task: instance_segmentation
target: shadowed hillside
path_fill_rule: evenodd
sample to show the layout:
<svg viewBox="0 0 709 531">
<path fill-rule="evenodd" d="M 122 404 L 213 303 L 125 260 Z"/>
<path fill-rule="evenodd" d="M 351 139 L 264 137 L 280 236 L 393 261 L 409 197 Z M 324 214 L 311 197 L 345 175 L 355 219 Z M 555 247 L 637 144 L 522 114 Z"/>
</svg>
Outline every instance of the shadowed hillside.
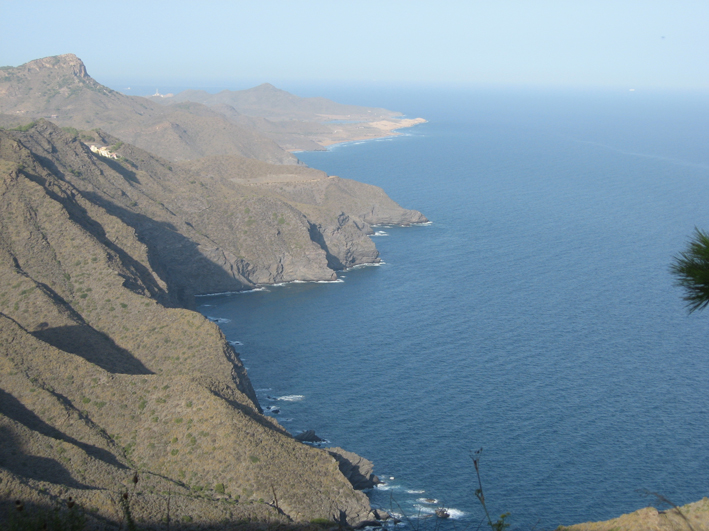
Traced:
<svg viewBox="0 0 709 531">
<path fill-rule="evenodd" d="M 354 474 L 364 459 L 344 453 L 336 457 L 295 440 L 274 420 L 263 415 L 240 359 L 216 325 L 190 309 L 197 294 L 245 289 L 292 280 L 335 280 L 337 270 L 380 260 L 370 237 L 372 223 L 409 224 L 427 221 L 421 213 L 401 208 L 380 189 L 306 168 L 271 141 L 201 103 L 185 102 L 166 107 L 142 98 L 124 96 L 92 80 L 79 58 L 66 54 L 0 70 L 0 124 L 21 126 L 0 131 L 0 418 L 0 523 L 17 499 L 29 507 L 50 507 L 69 496 L 91 512 L 94 523 L 114 524 L 123 518 L 120 494 L 130 489 L 134 516 L 146 525 L 160 526 L 169 500 L 172 524 L 220 526 L 237 522 L 298 522 L 345 517 L 350 524 L 372 519 L 366 495 L 353 489 L 351 479 L 370 481 Z M 130 483 L 137 470 L 139 484 Z"/>
<path fill-rule="evenodd" d="M 272 165 L 254 160 L 230 156 L 215 157 L 174 165 L 102 132 L 90 132 L 100 144 L 116 145 L 117 160 L 93 154 L 76 133 L 68 133 L 43 120 L 27 131 L 12 132 L 15 138 L 34 153 L 44 165 L 88 198 L 135 231 L 135 238 L 147 246 L 145 251 L 148 264 L 167 285 L 168 294 L 156 293 L 180 305 L 190 305 L 193 295 L 250 288 L 258 284 L 269 284 L 295 280 L 335 280 L 335 270 L 378 261 L 378 252 L 368 235 L 372 233 L 370 224 L 389 223 L 405 225 L 427 221 L 419 212 L 403 209 L 386 196 L 380 188 L 327 175 L 323 172 L 300 166 Z"/>
<path fill-rule="evenodd" d="M 273 420 L 263 417 L 242 364 L 216 325 L 188 310 L 167 307 L 174 299 L 171 280 L 165 281 L 152 263 L 157 262 L 173 276 L 166 259 L 152 243 L 172 231 L 185 247 L 195 244 L 166 221 L 172 210 L 149 195 L 176 183 L 161 182 L 171 171 L 150 175 L 143 169 L 108 165 L 78 140 L 45 121 L 26 132 L 0 132 L 0 340 L 0 428 L 4 442 L 0 447 L 0 498 L 8 504 L 18 498 L 29 504 L 49 504 L 70 495 L 100 518 L 116 520 L 118 495 L 137 469 L 141 478 L 134 512 L 147 522 L 158 522 L 165 514 L 166 493 L 170 492 L 174 521 L 222 522 L 249 519 L 284 521 L 334 517 L 343 509 L 352 523 L 370 517 L 366 496 L 353 490 L 330 455 L 295 441 Z M 146 221 L 150 212 L 162 212 L 163 219 Z M 144 168 L 164 163 L 151 157 Z"/>
</svg>

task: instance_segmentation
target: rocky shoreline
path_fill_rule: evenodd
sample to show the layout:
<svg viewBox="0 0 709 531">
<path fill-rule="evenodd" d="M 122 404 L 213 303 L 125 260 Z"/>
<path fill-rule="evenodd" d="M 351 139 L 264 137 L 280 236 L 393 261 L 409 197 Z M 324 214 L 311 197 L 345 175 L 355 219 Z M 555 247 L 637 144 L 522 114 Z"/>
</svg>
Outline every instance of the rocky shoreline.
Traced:
<svg viewBox="0 0 709 531">
<path fill-rule="evenodd" d="M 428 221 L 421 213 L 399 207 L 381 189 L 307 168 L 269 139 L 193 102 L 170 109 L 143 99 L 126 97 L 92 80 L 78 57 L 67 55 L 37 60 L 16 68 L 5 68 L 0 91 L 0 124 L 20 125 L 0 132 L 0 331 L 4 345 L 0 357 L 0 521 L 5 524 L 21 505 L 28 515 L 71 503 L 81 505 L 96 528 L 112 529 L 126 517 L 124 499 L 142 526 L 161 528 L 167 509 L 173 528 L 207 525 L 218 530 L 234 523 L 291 524 L 322 520 L 352 525 L 375 519 L 366 495 L 352 485 L 363 487 L 372 474 L 369 462 L 343 450 L 335 455 L 299 442 L 272 418 L 264 416 L 242 362 L 215 322 L 193 311 L 196 296 L 207 293 L 241 291 L 290 281 L 336 281 L 337 271 L 380 261 L 371 237 L 375 224 L 409 225 Z M 126 136 L 115 136 L 99 126 L 103 123 Z"/>
<path fill-rule="evenodd" d="M 379 259 L 370 237 L 372 223 L 408 224 L 427 221 L 420 213 L 400 208 L 379 189 L 305 168 L 290 170 L 295 178 L 266 181 L 251 185 L 234 183 L 214 165 L 202 171 L 171 164 L 129 144 L 119 145 L 116 162 L 95 154 L 77 136 L 44 120 L 19 131 L 0 131 L 1 211 L 0 220 L 0 332 L 7 346 L 0 357 L 0 429 L 6 442 L 0 450 L 0 514 L 7 516 L 18 498 L 28 509 L 50 507 L 70 496 L 101 521 L 116 519 L 115 495 L 131 489 L 130 479 L 137 470 L 140 480 L 135 510 L 147 523 L 164 517 L 166 492 L 172 492 L 174 517 L 214 522 L 229 520 L 290 521 L 345 517 L 350 525 L 374 520 L 368 499 L 340 471 L 361 469 L 364 461 L 347 453 L 349 465 L 326 452 L 300 443 L 269 417 L 264 417 L 239 357 L 215 324 L 195 312 L 180 309 L 194 306 L 194 297 L 200 293 L 253 289 L 260 284 L 303 279 L 317 281 L 334 279 L 337 270 Z M 259 161 L 240 161 L 240 178 L 248 177 L 248 169 L 263 176 Z M 102 132 L 92 132 L 101 142 L 116 144 L 120 141 Z"/>
</svg>

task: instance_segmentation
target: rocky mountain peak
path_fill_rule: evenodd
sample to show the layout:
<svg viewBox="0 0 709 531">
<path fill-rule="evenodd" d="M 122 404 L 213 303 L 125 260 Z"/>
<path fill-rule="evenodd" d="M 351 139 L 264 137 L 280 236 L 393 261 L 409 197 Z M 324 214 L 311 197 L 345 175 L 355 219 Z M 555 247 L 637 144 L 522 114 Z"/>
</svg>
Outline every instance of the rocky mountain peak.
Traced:
<svg viewBox="0 0 709 531">
<path fill-rule="evenodd" d="M 23 65 L 27 72 L 39 72 L 51 69 L 60 71 L 69 69 L 74 76 L 85 79 L 90 79 L 83 61 L 74 54 L 62 54 L 64 55 L 53 56 L 34 60 Z"/>
</svg>

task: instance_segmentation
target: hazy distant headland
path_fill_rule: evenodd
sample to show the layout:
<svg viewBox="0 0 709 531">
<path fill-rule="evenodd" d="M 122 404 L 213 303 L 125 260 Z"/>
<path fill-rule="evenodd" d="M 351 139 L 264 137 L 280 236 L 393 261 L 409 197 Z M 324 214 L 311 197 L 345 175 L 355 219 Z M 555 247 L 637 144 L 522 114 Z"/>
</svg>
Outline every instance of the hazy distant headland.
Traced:
<svg viewBox="0 0 709 531">
<path fill-rule="evenodd" d="M 272 139 L 288 151 L 322 150 L 328 145 L 358 140 L 366 140 L 396 135 L 396 130 L 426 122 L 423 118 L 408 119 L 401 117 L 401 113 L 379 108 L 372 108 L 341 104 L 324 98 L 301 98 L 266 83 L 250 89 L 239 91 L 224 90 L 216 94 L 195 90 L 187 90 L 174 95 L 154 95 L 147 98 L 168 105 L 173 105 L 185 102 L 198 102 L 224 114 L 237 123 L 256 130 L 265 136 Z"/>
</svg>

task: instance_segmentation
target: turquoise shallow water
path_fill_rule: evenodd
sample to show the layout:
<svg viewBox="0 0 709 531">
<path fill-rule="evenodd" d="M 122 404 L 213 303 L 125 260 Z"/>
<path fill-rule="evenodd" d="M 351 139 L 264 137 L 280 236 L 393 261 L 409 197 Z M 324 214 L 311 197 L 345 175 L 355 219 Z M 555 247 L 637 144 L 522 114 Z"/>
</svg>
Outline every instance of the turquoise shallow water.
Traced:
<svg viewBox="0 0 709 531">
<path fill-rule="evenodd" d="M 453 92 L 445 94 L 409 94 L 395 100 L 353 102 L 395 108 L 430 120 L 398 138 L 337 146 L 327 152 L 298 154 L 305 163 L 333 174 L 381 185 L 400 205 L 421 210 L 434 224 L 422 227 L 377 229 L 387 234 L 374 239 L 386 264 L 343 272 L 340 284 L 291 284 L 255 293 L 200 298 L 200 312 L 230 320 L 219 325 L 241 353 L 263 406 L 278 407 L 277 418 L 292 432 L 311 428 L 331 442 L 370 458 L 388 484 L 370 494 L 374 504 L 399 506 L 411 516 L 442 505 L 456 510 L 448 526 L 477 523 L 482 516 L 474 491 L 474 474 L 468 451 L 483 447 L 482 471 L 486 497 L 494 515 L 509 510 L 514 528 L 553 528 L 558 525 L 613 517 L 649 504 L 638 489 L 656 490 L 680 505 L 709 495 L 709 313 L 688 316 L 667 268 L 696 226 L 709 228 L 709 104 L 699 96 L 680 95 Z"/>
</svg>

